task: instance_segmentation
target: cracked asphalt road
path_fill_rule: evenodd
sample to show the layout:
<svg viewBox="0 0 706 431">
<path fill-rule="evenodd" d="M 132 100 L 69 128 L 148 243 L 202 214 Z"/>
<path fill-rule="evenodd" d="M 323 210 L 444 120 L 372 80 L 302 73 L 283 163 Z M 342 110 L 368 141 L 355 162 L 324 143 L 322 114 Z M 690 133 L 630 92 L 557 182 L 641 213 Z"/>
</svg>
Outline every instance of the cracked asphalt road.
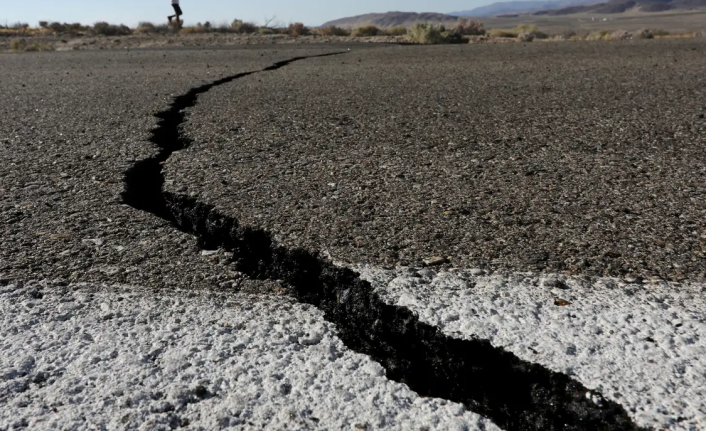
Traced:
<svg viewBox="0 0 706 431">
<path fill-rule="evenodd" d="M 703 40 L 608 44 L 552 44 L 445 47 L 356 47 L 346 56 L 312 59 L 272 72 L 245 77 L 201 96 L 182 129 L 194 144 L 165 162 L 166 190 L 192 196 L 249 225 L 269 229 L 282 244 L 330 254 L 337 262 L 386 266 L 416 264 L 431 256 L 448 257 L 447 265 L 506 271 L 539 271 L 703 281 L 705 272 L 704 117 Z M 0 217 L 3 242 L 0 251 L 0 282 L 12 296 L 25 280 L 51 280 L 49 289 L 84 288 L 79 282 L 144 285 L 148 290 L 238 287 L 242 291 L 278 295 L 285 292 L 280 283 L 246 280 L 223 251 L 200 251 L 192 238 L 150 215 L 128 207 L 119 200 L 126 168 L 158 151 L 148 140 L 155 123 L 154 113 L 164 110 L 176 95 L 234 73 L 257 70 L 288 58 L 341 50 L 339 46 L 299 48 L 42 54 L 3 57 L 0 61 L 8 84 L 1 87 L 0 126 Z M 27 309 L 34 307 L 35 294 L 30 291 Z"/>
<path fill-rule="evenodd" d="M 191 88 L 234 73 L 260 69 L 294 55 L 332 51 L 327 47 L 283 50 L 258 49 L 72 53 L 9 55 L 0 58 L 3 82 L 0 92 L 0 160 L 3 166 L 0 172 L 0 279 L 54 279 L 72 282 L 136 283 L 156 288 L 184 286 L 205 287 L 229 287 L 242 282 L 240 275 L 231 268 L 226 255 L 201 256 L 192 238 L 175 230 L 158 218 L 134 210 L 120 202 L 124 173 L 132 163 L 157 152 L 148 138 L 157 121 L 153 115 L 169 106 L 173 97 Z"/>
<path fill-rule="evenodd" d="M 704 65 L 706 61 L 706 44 L 699 39 L 601 44 L 526 44 L 425 47 L 393 47 L 351 51 L 348 55 L 302 62 L 266 75 L 251 76 L 217 88 L 202 97 L 183 128 L 195 145 L 176 155 L 166 165 L 167 191 L 197 196 L 246 224 L 270 229 L 282 244 L 329 252 L 334 259 L 351 264 L 414 265 L 433 256 L 448 258 L 453 266 L 497 270 L 565 272 L 570 274 L 651 277 L 673 280 L 701 280 L 706 273 L 706 119 Z"/>
</svg>

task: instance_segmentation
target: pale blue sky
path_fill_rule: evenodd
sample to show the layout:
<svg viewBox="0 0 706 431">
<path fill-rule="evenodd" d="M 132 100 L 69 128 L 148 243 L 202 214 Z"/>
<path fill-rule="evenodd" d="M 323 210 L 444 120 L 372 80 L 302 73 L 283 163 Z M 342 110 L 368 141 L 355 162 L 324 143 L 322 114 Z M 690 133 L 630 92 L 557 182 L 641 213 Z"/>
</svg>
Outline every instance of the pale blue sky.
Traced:
<svg viewBox="0 0 706 431">
<path fill-rule="evenodd" d="M 394 10 L 424 12 L 448 12 L 471 9 L 477 6 L 492 3 L 494 0 L 314 0 L 181 0 L 186 24 L 208 21 L 213 23 L 230 22 L 235 18 L 262 23 L 266 17 L 276 16 L 281 23 L 302 22 L 311 26 L 319 25 L 328 20 L 371 12 L 384 12 Z M 10 24 L 20 21 L 36 26 L 39 20 L 91 23 L 103 21 L 133 25 L 140 21 L 164 22 L 167 15 L 171 13 L 171 0 L 0 0 L 0 22 Z"/>
</svg>

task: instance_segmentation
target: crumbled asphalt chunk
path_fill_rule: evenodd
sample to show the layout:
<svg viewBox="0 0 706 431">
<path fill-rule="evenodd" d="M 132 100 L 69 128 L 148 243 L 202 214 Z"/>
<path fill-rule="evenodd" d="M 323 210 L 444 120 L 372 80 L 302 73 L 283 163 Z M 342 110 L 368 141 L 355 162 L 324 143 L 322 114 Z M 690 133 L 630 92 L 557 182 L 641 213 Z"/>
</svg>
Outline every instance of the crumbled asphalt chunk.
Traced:
<svg viewBox="0 0 706 431">
<path fill-rule="evenodd" d="M 202 98 L 184 126 L 185 135 L 198 144 L 174 156 L 165 167 L 168 191 L 178 193 L 177 186 L 234 216 L 244 224 L 266 228 L 283 244 L 328 251 L 335 260 L 350 263 L 417 265 L 430 256 L 451 256 L 453 266 L 622 276 L 631 274 L 675 280 L 696 279 L 706 273 L 706 192 L 706 154 L 703 150 L 706 125 L 694 115 L 702 112 L 702 71 L 706 56 L 703 39 L 600 44 L 581 43 L 486 46 L 393 47 L 355 52 L 361 62 L 342 64 L 339 58 L 314 59 L 264 75 L 252 76 L 212 90 Z"/>
</svg>

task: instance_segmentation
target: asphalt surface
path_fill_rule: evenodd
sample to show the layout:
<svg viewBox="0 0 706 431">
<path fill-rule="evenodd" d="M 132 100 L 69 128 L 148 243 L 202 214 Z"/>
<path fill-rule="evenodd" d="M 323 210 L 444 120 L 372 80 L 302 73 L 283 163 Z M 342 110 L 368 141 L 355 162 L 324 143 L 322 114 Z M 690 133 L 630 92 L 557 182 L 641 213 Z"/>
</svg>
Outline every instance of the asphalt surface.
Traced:
<svg viewBox="0 0 706 431">
<path fill-rule="evenodd" d="M 355 49 L 346 55 L 300 62 L 266 75 L 251 76 L 218 87 L 203 96 L 182 127 L 193 146 L 173 156 L 166 167 L 167 191 L 195 196 L 236 217 L 241 223 L 269 229 L 282 244 L 329 252 L 333 259 L 350 264 L 416 265 L 432 257 L 448 258 L 452 266 L 510 270 L 535 270 L 590 275 L 658 277 L 670 280 L 699 280 L 706 274 L 706 170 L 703 66 L 706 59 L 706 45 L 700 40 L 595 44 L 525 44 Z"/>
<path fill-rule="evenodd" d="M 174 97 L 191 88 L 234 73 L 259 69 L 294 55 L 331 50 L 294 48 L 286 50 L 253 49 L 208 51 L 204 50 L 170 51 L 66 53 L 7 55 L 0 57 L 3 83 L 0 93 L 0 161 L 3 167 L 0 171 L 0 279 L 48 279 L 69 282 L 83 281 L 142 284 L 156 289 L 188 285 L 196 287 L 231 287 L 242 283 L 242 278 L 223 256 L 201 256 L 192 238 L 171 228 L 168 223 L 124 205 L 120 196 L 125 172 L 132 164 L 153 154 L 156 148 L 149 142 L 150 131 L 156 126 L 155 113 L 166 108 Z"/>
<path fill-rule="evenodd" d="M 285 297 L 274 299 L 221 290 L 163 289 L 158 292 L 133 286 L 81 284 L 59 285 L 49 282 L 0 285 L 0 429 L 61 430 L 107 429 L 112 430 L 203 430 L 404 429 L 496 431 L 498 427 L 457 403 L 419 396 L 405 385 L 386 379 L 384 369 L 369 357 L 349 350 L 336 335 L 336 327 L 323 319 L 320 310 Z"/>
<path fill-rule="evenodd" d="M 701 368 L 703 319 L 680 295 L 675 313 L 690 324 L 683 330 L 651 307 L 653 296 L 639 296 L 626 305 L 607 293 L 595 300 L 571 291 L 553 306 L 569 308 L 571 301 L 616 302 L 615 308 L 564 315 L 535 313 L 539 330 L 514 331 L 527 319 L 520 310 L 544 300 L 538 282 L 509 275 L 508 290 L 479 289 L 473 303 L 457 300 L 458 283 L 440 284 L 410 266 L 437 264 L 468 269 L 471 276 L 533 271 L 576 275 L 582 287 L 587 276 L 611 275 L 663 298 L 687 285 L 661 283 L 660 279 L 693 282 L 689 291 L 702 292 L 706 265 L 706 203 L 704 195 L 704 41 L 685 40 L 617 43 L 516 44 L 431 47 L 393 46 L 317 46 L 210 50 L 31 54 L 0 56 L 4 81 L 0 111 L 0 285 L 7 310 L 1 359 L 4 409 L 0 429 L 27 425 L 35 419 L 79 429 L 87 412 L 96 412 L 95 396 L 106 396 L 95 382 L 123 372 L 130 384 L 164 386 L 171 407 L 206 393 L 192 388 L 191 366 L 211 385 L 205 358 L 184 351 L 212 329 L 207 317 L 226 305 L 207 299 L 214 289 L 240 295 L 236 301 L 263 302 L 242 319 L 244 345 L 263 351 L 238 358 L 218 402 L 176 408 L 199 428 L 210 428 L 213 411 L 245 429 L 282 423 L 295 428 L 445 428 L 454 415 L 466 415 L 458 429 L 493 427 L 479 412 L 506 429 L 547 429 L 607 427 L 661 426 L 678 429 L 703 422 L 702 407 L 681 398 L 704 391 L 695 376 Z M 318 394 L 296 405 L 299 417 L 272 412 L 283 400 L 261 403 L 259 390 L 235 401 L 231 396 L 253 386 L 269 392 L 265 376 L 237 377 L 255 361 L 274 368 L 283 364 L 264 352 L 299 349 L 301 335 L 324 328 L 332 334 L 315 340 L 309 358 L 281 373 L 303 391 L 311 389 L 306 370 L 337 359 L 319 359 L 319 350 L 338 349 L 345 355 L 372 359 L 388 373 L 361 389 L 356 372 L 332 371 L 322 382 L 337 388 L 351 378 L 356 396 L 324 401 Z M 663 362 L 672 368 L 647 396 L 633 383 L 661 366 L 647 353 L 617 364 L 614 378 L 595 377 L 606 355 L 593 359 L 574 354 L 592 343 L 604 344 L 608 357 L 617 351 L 599 337 L 576 341 L 573 351 L 543 332 L 542 319 L 559 326 L 562 318 L 580 319 L 567 329 L 570 338 L 601 315 L 632 315 L 630 305 L 649 321 L 646 335 L 679 361 Z M 156 339 L 131 314 L 130 302 L 156 322 L 154 331 L 169 331 L 180 313 L 188 316 L 167 365 L 188 385 L 149 379 L 134 353 Z M 187 423 L 159 407 L 165 403 L 134 388 L 139 405 L 114 408 L 109 395 L 92 421 L 106 425 L 129 415 L 145 428 Z M 105 348 L 76 328 L 115 334 L 114 317 L 127 331 L 116 362 L 87 355 Z M 45 409 L 46 399 L 78 404 L 57 422 Z M 411 277 L 401 296 L 386 271 L 394 266 Z M 497 320 L 497 297 L 514 297 L 519 307 L 502 309 L 509 318 Z M 56 377 L 49 388 L 31 378 L 49 364 Z M 312 422 L 305 418 L 324 405 L 342 413 Z M 357 420 L 348 414 L 362 407 L 389 411 Z M 441 398 L 447 409 L 418 405 L 417 396 Z M 238 420 L 232 404 L 248 406 L 253 423 Z M 536 360 L 524 347 L 538 344 L 553 356 Z M 369 285 L 340 267 L 368 268 Z M 47 330 L 80 349 L 63 351 Z M 630 339 L 619 347 L 634 353 L 645 341 Z M 624 341 L 639 330 L 629 325 L 619 326 Z M 147 160 L 148 177 L 129 173 Z M 388 401 L 368 403 L 369 389 Z M 109 292 L 98 309 L 94 294 Z M 161 184 L 172 207 L 166 207 L 158 188 Z M 112 290 L 138 292 L 143 301 Z M 84 386 L 82 369 L 95 371 Z M 153 196 L 156 205 L 137 206 Z M 270 232 L 277 244 L 270 245 L 264 231 Z M 489 330 L 476 320 L 493 322 Z"/>
</svg>

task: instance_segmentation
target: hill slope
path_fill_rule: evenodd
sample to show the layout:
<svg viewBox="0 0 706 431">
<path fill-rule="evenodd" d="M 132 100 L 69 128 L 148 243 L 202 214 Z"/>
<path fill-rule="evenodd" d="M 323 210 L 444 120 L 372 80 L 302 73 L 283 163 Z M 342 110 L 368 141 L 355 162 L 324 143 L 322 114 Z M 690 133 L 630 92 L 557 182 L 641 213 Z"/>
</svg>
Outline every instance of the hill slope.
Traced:
<svg viewBox="0 0 706 431">
<path fill-rule="evenodd" d="M 458 17 L 439 13 L 430 13 L 400 12 L 394 11 L 385 13 L 373 13 L 338 19 L 324 23 L 322 27 L 334 25 L 339 27 L 348 28 L 359 27 L 359 26 L 372 24 L 382 28 L 387 28 L 401 25 L 405 26 L 409 26 L 416 22 L 426 22 L 436 24 L 450 24 L 458 21 Z"/>
<path fill-rule="evenodd" d="M 660 12 L 672 10 L 685 10 L 706 8 L 706 0 L 611 0 L 607 2 L 590 5 L 580 5 L 567 7 L 563 8 L 538 11 L 534 12 L 534 15 L 568 15 L 578 13 L 607 14 L 619 14 L 631 10 L 637 10 L 641 12 Z"/>
<path fill-rule="evenodd" d="M 659 12 L 679 9 L 684 10 L 706 8 L 706 0 L 611 0 L 607 2 L 600 2 L 600 0 L 559 0 L 555 1 L 537 0 L 515 1 L 499 2 L 469 10 L 454 12 L 449 15 L 460 16 L 487 17 L 501 15 L 528 13 L 533 13 L 537 15 L 568 15 L 576 13 L 617 14 L 635 8 L 643 12 Z"/>
<path fill-rule="evenodd" d="M 591 4 L 599 2 L 601 0 L 556 0 L 552 1 L 542 0 L 522 0 L 518 1 L 508 1 L 493 3 L 489 5 L 478 7 L 473 9 L 456 12 L 453 12 L 449 15 L 460 16 L 486 17 L 504 14 L 514 14 L 526 12 L 533 12 L 543 10 L 559 9 L 572 6 Z"/>
</svg>

